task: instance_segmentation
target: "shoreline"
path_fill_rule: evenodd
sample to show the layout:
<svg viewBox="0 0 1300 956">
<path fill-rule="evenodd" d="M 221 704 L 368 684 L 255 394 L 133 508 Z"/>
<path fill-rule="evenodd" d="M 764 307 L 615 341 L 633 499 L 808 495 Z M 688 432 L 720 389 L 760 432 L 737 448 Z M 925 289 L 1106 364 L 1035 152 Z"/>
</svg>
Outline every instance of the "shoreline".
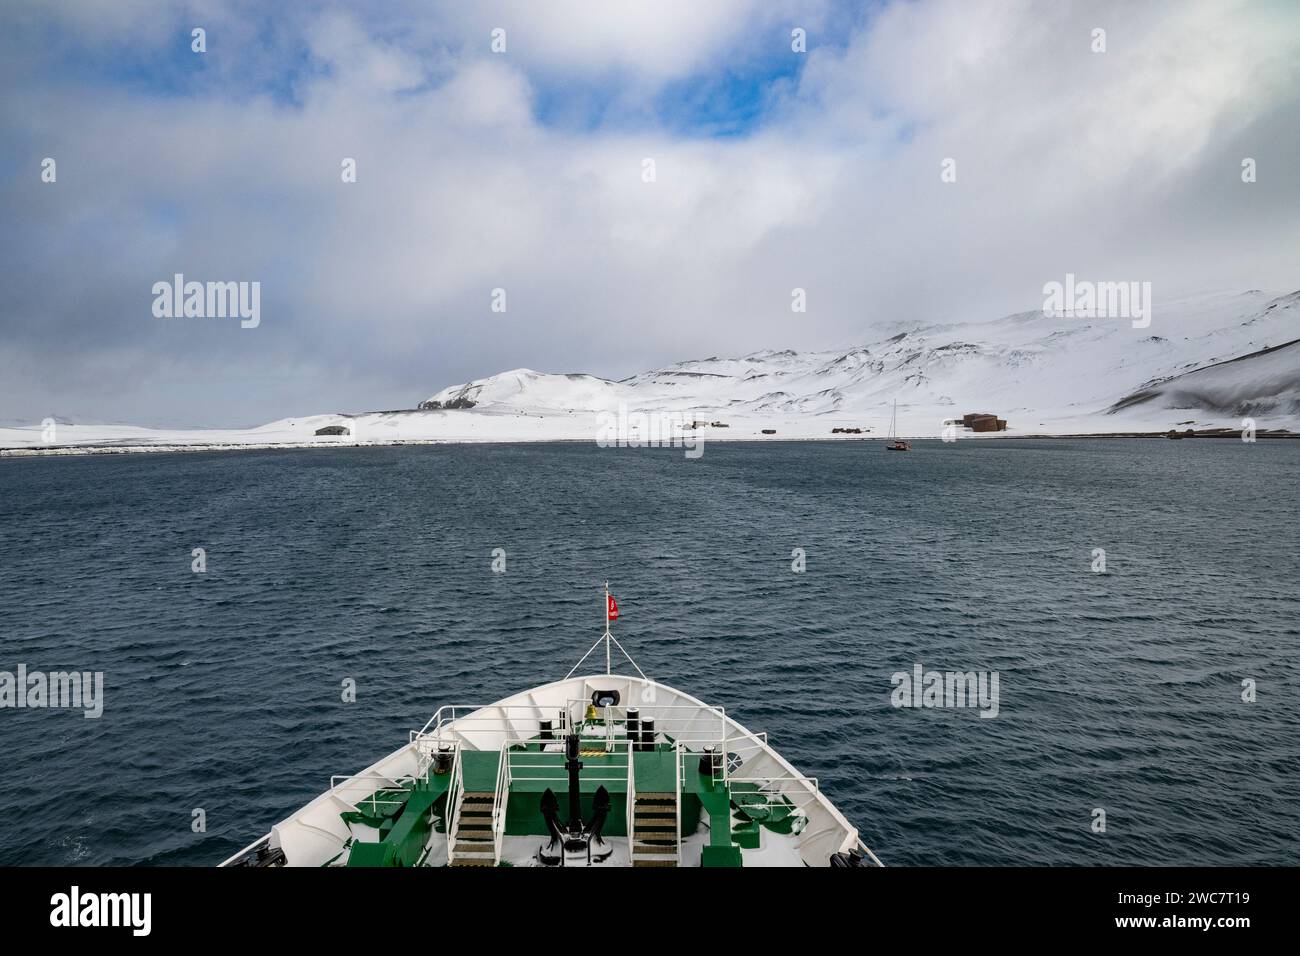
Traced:
<svg viewBox="0 0 1300 956">
<path fill-rule="evenodd" d="M 388 441 L 348 442 L 291 442 L 184 444 L 95 444 L 0 448 L 0 459 L 101 456 L 131 454 L 171 454 L 341 448 L 380 448 L 410 446 L 539 444 L 590 444 L 592 439 L 552 438 L 488 438 L 478 439 L 448 438 L 444 439 L 403 439 Z M 968 441 L 1079 440 L 1115 440 L 1148 439 L 1181 440 L 1200 439 L 1241 440 L 1240 430 L 1214 429 L 1170 439 L 1167 432 L 1126 432 L 1016 435 L 991 433 L 963 435 L 951 442 L 935 437 L 901 437 L 910 442 L 949 444 Z M 835 437 L 799 437 L 707 438 L 705 444 L 721 443 L 738 444 L 775 443 L 885 442 L 892 440 L 882 436 L 839 436 Z M 1300 433 L 1283 430 L 1261 430 L 1256 433 L 1256 440 L 1300 440 Z M 679 443 L 667 447 L 679 448 Z"/>
</svg>

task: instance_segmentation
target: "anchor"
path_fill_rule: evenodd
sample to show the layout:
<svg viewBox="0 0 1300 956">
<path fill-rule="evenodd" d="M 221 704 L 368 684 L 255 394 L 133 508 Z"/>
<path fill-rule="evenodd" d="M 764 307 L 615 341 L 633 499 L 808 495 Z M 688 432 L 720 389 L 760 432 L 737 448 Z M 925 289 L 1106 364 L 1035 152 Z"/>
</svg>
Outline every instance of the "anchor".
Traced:
<svg viewBox="0 0 1300 956">
<path fill-rule="evenodd" d="M 581 744 L 577 734 L 568 734 L 565 739 L 566 760 L 564 764 L 568 777 L 568 822 L 561 825 L 559 800 L 551 789 L 547 788 L 541 797 L 541 809 L 550 837 L 549 843 L 539 848 L 538 859 L 545 866 L 584 865 L 603 862 L 614 850 L 603 841 L 602 833 L 611 805 L 609 793 L 602 784 L 594 794 L 592 819 L 586 823 L 582 820 L 580 774 L 583 764 L 579 757 Z"/>
</svg>

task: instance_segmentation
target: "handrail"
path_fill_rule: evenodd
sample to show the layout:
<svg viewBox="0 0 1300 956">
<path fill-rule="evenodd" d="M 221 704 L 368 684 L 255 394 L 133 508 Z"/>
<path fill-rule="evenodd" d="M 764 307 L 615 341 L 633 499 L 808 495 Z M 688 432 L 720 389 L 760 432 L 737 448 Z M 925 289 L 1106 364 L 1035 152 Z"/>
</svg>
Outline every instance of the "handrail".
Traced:
<svg viewBox="0 0 1300 956">
<path fill-rule="evenodd" d="M 674 759 L 675 773 L 675 796 L 676 814 L 675 828 L 676 862 L 677 867 L 682 867 L 681 813 L 682 797 L 682 768 L 680 756 L 682 752 L 682 746 L 678 743 L 675 747 L 678 759 Z"/>
<path fill-rule="evenodd" d="M 586 707 L 586 702 L 575 698 L 565 702 L 565 706 L 524 704 L 502 705 L 442 705 L 420 730 L 409 731 L 409 742 L 432 740 L 445 743 L 444 733 L 450 731 L 457 733 L 498 731 L 505 732 L 507 741 L 516 742 L 535 739 L 536 730 L 522 732 L 512 723 L 512 717 L 537 716 L 559 713 L 579 727 L 582 721 L 573 721 L 574 704 Z M 694 725 L 706 716 L 718 719 L 721 733 L 725 738 L 727 729 L 724 708 L 690 704 L 622 704 L 607 706 L 605 737 L 612 737 L 612 723 L 624 722 L 628 708 L 634 706 L 643 712 L 643 717 L 654 716 L 657 731 L 672 733 L 673 727 Z M 665 711 L 690 711 L 689 715 L 664 714 Z M 475 715 L 479 710 L 490 713 Z"/>
<path fill-rule="evenodd" d="M 628 845 L 629 863 L 631 863 L 635 844 L 635 801 L 636 797 L 635 776 L 635 762 L 634 755 L 629 748 L 627 764 L 626 807 L 626 824 Z"/>
<path fill-rule="evenodd" d="M 461 749 L 458 744 L 455 749 L 446 806 L 446 821 L 445 825 L 447 840 L 447 856 L 449 866 L 454 860 L 456 837 L 456 831 L 460 808 L 464 796 L 463 768 L 461 756 Z"/>
<path fill-rule="evenodd" d="M 500 865 L 506 826 L 506 811 L 512 777 L 509 756 L 510 751 L 508 746 L 503 746 L 500 753 L 492 814 L 492 824 L 494 848 L 494 865 Z"/>
<path fill-rule="evenodd" d="M 558 752 L 541 752 L 521 750 L 511 750 L 504 746 L 501 753 L 508 754 L 509 780 L 514 781 L 562 783 L 566 777 L 561 773 L 545 776 L 533 775 L 525 776 L 517 774 L 517 770 L 548 770 L 563 771 L 564 755 Z M 604 754 L 610 758 L 608 763 L 600 765 L 587 765 L 583 771 L 583 780 L 612 782 L 623 780 L 625 765 L 630 765 L 632 758 L 632 741 L 620 739 L 609 741 L 610 750 Z M 552 755 L 554 760 L 546 761 L 540 759 Z M 624 764 L 616 763 L 623 758 Z M 522 762 L 527 760 L 542 762 Z"/>
<path fill-rule="evenodd" d="M 414 785 L 418 778 L 411 776 L 390 777 L 372 770 L 352 775 L 340 774 L 330 775 L 330 787 L 323 796 L 327 796 L 340 802 L 353 811 L 362 812 L 361 805 L 370 804 L 371 816 L 378 812 L 378 805 L 402 805 L 411 797 L 409 791 L 404 797 L 379 799 L 376 795 L 382 790 L 406 790 L 406 784 Z M 369 795 L 354 803 L 342 795 L 343 784 L 336 782 L 342 779 L 345 783 L 362 784 L 368 775 L 391 785 L 371 791 Z"/>
</svg>

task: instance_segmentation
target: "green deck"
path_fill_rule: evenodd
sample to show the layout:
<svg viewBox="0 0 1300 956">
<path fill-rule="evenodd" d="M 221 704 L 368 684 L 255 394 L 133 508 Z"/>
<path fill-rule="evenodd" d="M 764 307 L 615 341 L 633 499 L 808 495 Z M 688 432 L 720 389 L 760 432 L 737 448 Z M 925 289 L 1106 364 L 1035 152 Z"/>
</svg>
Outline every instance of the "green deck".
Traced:
<svg viewBox="0 0 1300 956">
<path fill-rule="evenodd" d="M 565 755 L 558 752 L 543 752 L 534 746 L 515 750 L 512 759 L 511 793 L 541 793 L 548 789 L 567 790 L 567 772 L 564 768 Z M 626 753 L 585 755 L 580 758 L 583 766 L 580 778 L 583 793 L 593 793 L 602 784 L 612 795 L 626 795 Z M 673 792 L 676 782 L 673 751 L 662 745 L 656 751 L 633 752 L 636 790 L 644 792 Z M 495 751 L 462 751 L 462 771 L 466 791 L 495 792 L 501 755 Z"/>
<path fill-rule="evenodd" d="M 430 835 L 429 810 L 433 807 L 433 829 L 444 832 L 446 794 L 451 781 L 450 774 L 430 775 L 407 789 L 378 791 L 378 801 L 406 798 L 404 804 L 361 802 L 360 813 L 346 812 L 343 818 L 377 827 L 380 842 L 353 841 L 348 866 L 411 866 L 418 862 Z M 740 826 L 733 834 L 731 793 L 699 770 L 698 761 L 689 758 L 684 762 L 679 801 L 683 836 L 697 831 L 703 809 L 714 823 L 700 862 L 705 866 L 740 867 L 740 846 L 757 846 L 757 828 Z M 541 794 L 549 788 L 563 801 L 568 786 L 563 752 L 543 752 L 537 743 L 512 750 L 510 791 L 507 802 L 506 834 L 546 836 L 547 828 L 540 810 Z M 580 758 L 583 766 L 580 778 L 584 818 L 590 818 L 595 790 L 604 785 L 612 804 L 603 832 L 608 837 L 627 836 L 627 753 L 591 753 L 599 748 L 597 741 L 588 741 L 589 752 Z M 633 751 L 635 787 L 638 793 L 674 793 L 677 783 L 673 745 L 660 743 L 654 751 Z M 496 793 L 500 752 L 461 750 L 461 766 L 465 792 Z"/>
</svg>

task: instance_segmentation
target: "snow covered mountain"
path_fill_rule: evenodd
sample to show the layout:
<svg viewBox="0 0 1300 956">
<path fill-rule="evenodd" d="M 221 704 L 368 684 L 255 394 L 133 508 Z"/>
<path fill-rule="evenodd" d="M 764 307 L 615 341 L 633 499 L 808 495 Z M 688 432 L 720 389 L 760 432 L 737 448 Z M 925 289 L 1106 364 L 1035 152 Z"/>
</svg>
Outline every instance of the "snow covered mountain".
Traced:
<svg viewBox="0 0 1300 956">
<path fill-rule="evenodd" d="M 621 403 L 633 411 L 672 410 L 706 417 L 778 422 L 812 419 L 819 434 L 833 424 L 881 425 L 895 399 L 908 435 L 941 434 L 943 420 L 969 412 L 994 412 L 1019 433 L 1103 432 L 1164 429 L 1191 421 L 1198 427 L 1238 427 L 1241 416 L 1253 415 L 1261 427 L 1294 427 L 1300 419 L 1300 346 L 1281 347 L 1300 339 L 1300 292 L 1277 298 L 1255 291 L 1180 301 L 1157 309 L 1148 328 L 1137 329 L 1129 319 L 1053 319 L 1036 310 L 988 322 L 918 327 L 842 352 L 763 351 L 740 357 L 691 360 L 615 382 L 582 374 L 553 375 L 522 368 L 441 390 L 428 400 L 435 407 L 473 402 L 476 409 L 539 415 L 616 410 Z"/>
<path fill-rule="evenodd" d="M 522 368 L 442 389 L 413 410 L 305 416 L 242 430 L 166 430 L 57 423 L 0 428 L 0 455 L 52 447 L 57 454 L 88 449 L 126 450 L 444 441 L 594 440 L 611 413 L 673 414 L 677 420 L 721 422 L 729 427 L 707 434 L 732 439 L 829 438 L 833 428 L 861 428 L 866 435 L 884 435 L 897 401 L 898 431 L 908 437 L 940 437 L 948 420 L 969 413 L 991 413 L 1008 421 L 1007 435 L 1101 434 L 1196 429 L 1240 429 L 1244 417 L 1254 418 L 1257 429 L 1300 431 L 1300 291 L 1276 298 L 1254 291 L 1155 304 L 1149 326 L 1135 329 L 1128 319 L 1046 318 L 1040 309 L 991 321 L 940 325 L 894 325 L 891 334 L 850 349 L 820 352 L 762 351 L 737 358 L 700 358 L 614 381 L 587 374 L 549 374 Z"/>
</svg>

